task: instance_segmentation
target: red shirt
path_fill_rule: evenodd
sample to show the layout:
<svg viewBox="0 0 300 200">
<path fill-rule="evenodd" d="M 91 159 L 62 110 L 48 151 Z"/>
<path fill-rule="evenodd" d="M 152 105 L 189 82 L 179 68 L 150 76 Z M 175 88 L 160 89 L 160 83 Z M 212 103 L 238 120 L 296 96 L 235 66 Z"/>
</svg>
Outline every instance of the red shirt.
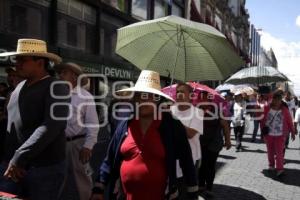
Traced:
<svg viewBox="0 0 300 200">
<path fill-rule="evenodd" d="M 121 181 L 127 200 L 163 200 L 167 182 L 166 159 L 165 150 L 161 140 L 160 134 L 158 130 L 161 121 L 153 121 L 144 136 L 140 127 L 139 121 L 133 119 L 128 126 L 128 135 L 121 146 L 121 154 L 123 159 L 120 171 Z"/>
</svg>

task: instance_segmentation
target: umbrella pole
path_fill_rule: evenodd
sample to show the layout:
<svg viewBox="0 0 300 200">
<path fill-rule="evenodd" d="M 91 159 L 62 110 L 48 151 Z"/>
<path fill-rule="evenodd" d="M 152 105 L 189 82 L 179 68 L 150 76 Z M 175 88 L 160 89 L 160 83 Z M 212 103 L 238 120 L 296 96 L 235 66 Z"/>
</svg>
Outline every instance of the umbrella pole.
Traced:
<svg viewBox="0 0 300 200">
<path fill-rule="evenodd" d="M 170 87 L 172 85 L 174 80 L 173 76 L 172 76 L 170 84 Z"/>
<path fill-rule="evenodd" d="M 180 34 L 181 35 L 177 36 L 177 55 L 175 61 L 174 68 L 173 66 L 172 74 L 171 85 L 173 84 L 175 72 L 175 69 L 177 65 L 177 62 L 179 54 L 180 43 L 182 39 L 184 42 L 184 38 L 183 33 L 181 29 L 181 26 L 178 27 L 177 25 L 177 30 L 181 31 L 180 32 Z"/>
</svg>

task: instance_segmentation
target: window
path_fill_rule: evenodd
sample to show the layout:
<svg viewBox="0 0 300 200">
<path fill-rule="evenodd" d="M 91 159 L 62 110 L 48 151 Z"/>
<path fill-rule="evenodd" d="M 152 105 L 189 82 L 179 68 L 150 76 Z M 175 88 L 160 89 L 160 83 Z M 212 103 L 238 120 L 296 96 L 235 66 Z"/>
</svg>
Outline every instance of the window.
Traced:
<svg viewBox="0 0 300 200">
<path fill-rule="evenodd" d="M 102 13 L 101 15 L 100 38 L 100 44 L 101 54 L 108 57 L 112 57 L 115 58 L 120 59 L 122 58 L 115 53 L 117 38 L 117 29 L 126 25 L 124 22 L 119 19 L 109 15 Z"/>
<path fill-rule="evenodd" d="M 92 24 L 96 24 L 96 10 L 89 6 L 84 5 L 86 6 L 82 7 L 84 8 L 84 14 L 83 18 L 85 22 Z"/>
<path fill-rule="evenodd" d="M 100 0 L 103 2 L 123 12 L 126 12 L 128 7 L 128 0 Z"/>
<path fill-rule="evenodd" d="M 4 1 L 0 1 L 0 30 L 3 29 L 5 29 L 4 25 L 5 17 L 4 10 L 5 12 L 5 5 Z"/>
<path fill-rule="evenodd" d="M 147 0 L 132 0 L 132 13 L 134 16 L 143 20 L 143 19 L 147 19 L 147 4 L 148 4 Z"/>
<path fill-rule="evenodd" d="M 58 11 L 63 13 L 68 14 L 68 1 L 70 0 L 58 0 L 57 3 L 57 7 Z"/>
<path fill-rule="evenodd" d="M 166 1 L 160 0 L 155 0 L 154 11 L 154 18 L 158 18 L 166 16 L 167 12 L 167 6 L 165 2 Z"/>
<path fill-rule="evenodd" d="M 181 16 L 179 17 L 184 17 L 184 14 L 183 7 L 180 6 L 175 3 L 173 3 L 172 6 L 172 15 Z"/>
<path fill-rule="evenodd" d="M 60 45 L 67 47 L 71 47 L 80 50 L 84 50 L 90 53 L 94 53 L 96 48 L 96 44 L 94 44 L 96 39 L 95 30 L 96 20 L 97 16 L 96 11 L 93 7 L 83 3 L 77 0 L 58 0 L 58 4 L 57 8 L 59 13 L 58 22 L 58 40 Z"/>
<path fill-rule="evenodd" d="M 76 24 L 68 23 L 67 24 L 67 41 L 69 45 L 73 46 L 77 46 L 77 26 Z"/>
<path fill-rule="evenodd" d="M 81 20 L 83 19 L 83 4 L 80 2 L 76 0 L 69 0 L 69 10 L 68 14 L 73 17 L 78 19 Z"/>
<path fill-rule="evenodd" d="M 217 30 L 222 31 L 222 20 L 219 16 L 219 15 L 216 14 L 215 17 L 215 25 L 216 29 L 219 29 Z M 219 13 L 221 12 L 216 12 Z"/>
<path fill-rule="evenodd" d="M 12 5 L 10 9 L 10 13 L 11 21 L 10 28 L 12 32 L 16 32 L 26 34 L 27 32 L 27 8 L 23 7 L 24 6 Z"/>
<path fill-rule="evenodd" d="M 102 27 L 100 31 L 101 36 L 100 34 L 101 41 L 100 42 L 101 50 L 101 54 L 105 55 L 103 56 L 113 57 L 117 57 L 117 55 L 115 52 L 117 37 L 117 33 L 116 28 L 111 27 L 113 26 L 105 25 L 103 29 Z"/>
<path fill-rule="evenodd" d="M 51 0 L 27 0 L 37 4 L 47 7 L 51 6 L 50 5 Z"/>
<path fill-rule="evenodd" d="M 43 36 L 46 31 L 46 27 L 45 23 L 43 26 L 43 20 L 45 20 L 44 15 L 48 15 L 45 11 L 43 15 L 43 10 L 38 8 L 32 7 L 26 7 L 16 2 L 15 5 L 13 2 L 10 6 L 10 20 L 10 25 L 9 30 L 12 32 L 20 34 L 25 35 L 25 36 L 30 35 L 30 37 L 34 37 L 39 39 L 43 38 Z M 34 23 L 33 24 L 32 19 L 34 19 Z"/>
<path fill-rule="evenodd" d="M 197 0 L 195 1 L 194 1 L 196 5 L 196 7 L 199 13 L 201 13 L 201 0 Z"/>
<path fill-rule="evenodd" d="M 85 4 L 77 0 L 58 0 L 57 9 L 59 12 L 69 16 L 93 25 L 96 23 L 96 10 L 91 6 Z"/>
</svg>

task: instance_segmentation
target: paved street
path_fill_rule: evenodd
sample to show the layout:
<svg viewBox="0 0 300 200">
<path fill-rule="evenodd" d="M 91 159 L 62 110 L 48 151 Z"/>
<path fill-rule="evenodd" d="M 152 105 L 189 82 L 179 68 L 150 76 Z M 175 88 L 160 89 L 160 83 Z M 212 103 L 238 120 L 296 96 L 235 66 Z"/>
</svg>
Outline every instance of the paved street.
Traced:
<svg viewBox="0 0 300 200">
<path fill-rule="evenodd" d="M 234 146 L 230 151 L 223 150 L 218 160 L 218 170 L 215 182 L 215 186 L 214 190 L 215 194 L 215 199 L 226 200 L 300 200 L 300 160 L 299 137 L 293 142 L 291 142 L 289 148 L 286 153 L 285 175 L 280 178 L 275 178 L 275 176 L 266 171 L 268 167 L 265 143 L 250 143 L 251 135 L 249 134 L 252 130 L 251 125 L 244 137 L 246 141 L 243 143 L 244 151 L 236 153 Z M 232 140 L 233 145 L 236 143 Z M 232 139 L 234 139 L 233 134 L 232 135 Z"/>
</svg>

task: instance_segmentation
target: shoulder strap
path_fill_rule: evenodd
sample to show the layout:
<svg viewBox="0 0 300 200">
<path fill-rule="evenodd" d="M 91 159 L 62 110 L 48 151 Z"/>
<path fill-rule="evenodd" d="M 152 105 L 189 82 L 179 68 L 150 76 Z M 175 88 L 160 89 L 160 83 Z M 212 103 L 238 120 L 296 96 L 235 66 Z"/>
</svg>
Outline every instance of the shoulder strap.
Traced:
<svg viewBox="0 0 300 200">
<path fill-rule="evenodd" d="M 269 124 L 273 124 L 272 123 L 274 119 L 280 111 L 280 110 L 276 112 L 273 117 L 269 123 Z"/>
</svg>

